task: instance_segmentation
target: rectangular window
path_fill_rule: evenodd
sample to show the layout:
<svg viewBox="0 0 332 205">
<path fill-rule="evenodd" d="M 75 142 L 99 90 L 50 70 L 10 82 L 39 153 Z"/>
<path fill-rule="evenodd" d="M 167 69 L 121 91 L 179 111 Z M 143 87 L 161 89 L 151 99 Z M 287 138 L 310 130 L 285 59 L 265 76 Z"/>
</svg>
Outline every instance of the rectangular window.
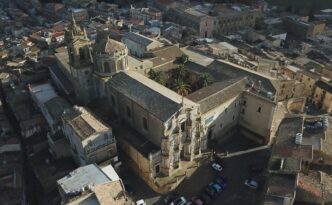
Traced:
<svg viewBox="0 0 332 205">
<path fill-rule="evenodd" d="M 131 111 L 129 107 L 130 106 L 126 106 L 126 109 L 127 117 L 129 117 L 130 119 L 131 115 Z"/>
<path fill-rule="evenodd" d="M 246 101 L 244 99 L 243 104 L 243 106 L 246 106 Z"/>
<path fill-rule="evenodd" d="M 144 116 L 143 119 L 143 128 L 146 130 L 148 130 L 148 125 L 147 120 Z"/>
<path fill-rule="evenodd" d="M 245 114 L 245 109 L 242 109 L 241 112 L 243 114 Z"/>
</svg>

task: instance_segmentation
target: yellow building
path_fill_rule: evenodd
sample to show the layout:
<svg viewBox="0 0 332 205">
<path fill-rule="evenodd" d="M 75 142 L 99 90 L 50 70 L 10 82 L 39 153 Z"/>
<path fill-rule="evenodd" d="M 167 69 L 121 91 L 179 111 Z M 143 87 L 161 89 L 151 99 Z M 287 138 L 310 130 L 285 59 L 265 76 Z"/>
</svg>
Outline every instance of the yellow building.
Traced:
<svg viewBox="0 0 332 205">
<path fill-rule="evenodd" d="M 329 113 L 331 113 L 332 109 L 332 84 L 323 80 L 319 80 L 316 84 L 312 99 L 313 104 L 318 108 L 323 110 Z"/>
<path fill-rule="evenodd" d="M 297 80 L 304 85 L 303 96 L 307 97 L 309 102 L 312 100 L 311 98 L 313 94 L 315 88 L 315 84 L 320 78 L 320 76 L 315 73 L 314 73 L 310 71 L 306 71 L 302 70 L 297 72 L 296 77 Z"/>
</svg>

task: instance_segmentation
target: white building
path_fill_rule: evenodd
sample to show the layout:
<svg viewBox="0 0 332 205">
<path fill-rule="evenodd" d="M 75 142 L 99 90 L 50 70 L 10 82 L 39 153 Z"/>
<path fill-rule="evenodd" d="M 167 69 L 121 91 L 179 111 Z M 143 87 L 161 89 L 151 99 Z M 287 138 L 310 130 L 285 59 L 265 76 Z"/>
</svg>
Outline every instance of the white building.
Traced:
<svg viewBox="0 0 332 205">
<path fill-rule="evenodd" d="M 128 48 L 130 54 L 140 58 L 142 57 L 148 52 L 163 46 L 164 45 L 160 42 L 156 40 L 152 39 L 140 34 L 131 32 L 127 32 L 129 33 L 125 33 L 122 39 L 122 41 Z"/>
<path fill-rule="evenodd" d="M 86 166 L 80 167 L 70 173 L 66 176 L 62 178 L 57 181 L 58 189 L 62 199 L 62 204 L 72 205 L 93 204 L 97 205 L 110 204 L 125 204 L 126 198 L 124 187 L 122 181 L 111 165 L 106 166 L 102 168 L 97 166 L 96 164 L 91 164 Z"/>
<path fill-rule="evenodd" d="M 74 106 L 72 109 L 66 110 L 62 117 L 63 123 L 63 132 L 68 139 L 70 144 L 72 157 L 80 166 L 91 163 L 96 163 L 105 161 L 109 159 L 114 162 L 117 161 L 117 154 L 116 141 L 113 135 L 112 130 L 99 120 L 83 107 Z"/>
</svg>

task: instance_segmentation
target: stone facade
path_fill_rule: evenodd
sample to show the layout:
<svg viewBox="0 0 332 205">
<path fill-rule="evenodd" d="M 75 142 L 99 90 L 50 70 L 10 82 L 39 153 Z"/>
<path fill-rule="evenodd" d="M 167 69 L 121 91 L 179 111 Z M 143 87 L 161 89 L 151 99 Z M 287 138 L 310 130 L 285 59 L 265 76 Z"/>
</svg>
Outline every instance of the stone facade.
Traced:
<svg viewBox="0 0 332 205">
<path fill-rule="evenodd" d="M 70 144 L 71 152 L 73 158 L 76 163 L 81 166 L 92 163 L 99 163 L 107 160 L 117 156 L 117 152 L 116 141 L 111 128 L 108 127 L 101 122 L 83 107 L 75 107 L 66 111 L 62 117 L 63 123 L 63 127 L 62 129 Z"/>
<path fill-rule="evenodd" d="M 321 80 L 317 82 L 316 85 L 312 98 L 312 103 L 319 109 L 321 109 L 329 113 L 331 113 L 332 111 L 332 85 L 329 83 L 322 80 Z"/>
<path fill-rule="evenodd" d="M 326 24 L 326 23 L 322 21 L 316 22 L 311 22 L 305 21 L 302 19 L 294 17 L 287 17 L 283 19 L 283 23 L 284 27 L 287 31 L 289 33 L 299 37 L 304 38 L 313 37 L 320 33 L 324 32 Z"/>
<path fill-rule="evenodd" d="M 216 12 L 219 14 L 215 17 L 215 23 L 214 32 L 217 37 L 221 37 L 227 35 L 229 35 L 243 28 L 244 27 L 254 27 L 255 25 L 256 19 L 258 15 L 257 11 L 251 10 L 242 11 L 238 11 L 232 10 L 228 8 L 216 8 Z"/>
<path fill-rule="evenodd" d="M 181 8 L 175 7 L 177 8 L 171 8 L 168 12 L 166 17 L 173 21 L 182 25 L 188 26 L 189 28 L 193 28 L 199 37 L 205 38 L 209 38 L 213 36 L 214 22 L 213 17 L 210 16 L 195 10 L 195 9 L 191 8 L 183 9 L 185 8 Z"/>
<path fill-rule="evenodd" d="M 161 160 L 156 160 L 151 165 L 153 170 L 159 165 L 158 172 L 153 171 L 153 176 L 160 174 L 165 176 L 169 176 L 181 167 L 181 161 L 191 161 L 200 156 L 201 150 L 201 146 L 200 142 L 202 135 L 199 118 L 199 106 L 187 99 L 184 99 L 183 105 L 181 96 L 153 81 L 136 72 L 130 71 L 126 73 L 120 73 L 114 76 L 107 84 L 107 94 L 110 106 L 117 115 L 144 138 L 153 144 L 156 148 L 161 151 Z M 146 154 L 146 160 L 151 154 L 155 157 L 155 153 Z M 128 150 L 130 150 L 128 147 L 136 147 L 127 145 Z"/>
</svg>

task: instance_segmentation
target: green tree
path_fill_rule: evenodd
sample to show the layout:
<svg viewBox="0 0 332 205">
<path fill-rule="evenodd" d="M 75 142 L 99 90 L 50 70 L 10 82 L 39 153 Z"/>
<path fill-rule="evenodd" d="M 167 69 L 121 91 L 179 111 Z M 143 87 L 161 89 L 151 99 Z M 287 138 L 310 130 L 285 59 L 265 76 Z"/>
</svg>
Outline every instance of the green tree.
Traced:
<svg viewBox="0 0 332 205">
<path fill-rule="evenodd" d="M 154 80 L 160 84 L 165 85 L 165 77 L 162 71 L 159 71 L 155 72 L 155 79 Z"/>
<path fill-rule="evenodd" d="M 150 71 L 148 73 L 149 78 L 153 80 L 156 78 L 156 72 L 152 69 L 150 69 Z"/>
<path fill-rule="evenodd" d="M 183 96 L 188 95 L 188 94 L 191 90 L 189 85 L 185 83 L 182 79 L 176 79 L 174 82 L 174 90 L 179 94 Z"/>
<path fill-rule="evenodd" d="M 175 69 L 174 74 L 175 72 L 175 77 L 176 79 L 180 79 L 184 80 L 188 73 L 188 71 L 184 64 L 181 64 Z"/>
<path fill-rule="evenodd" d="M 150 79 L 151 79 L 159 83 L 160 84 L 165 85 L 165 77 L 162 71 L 154 71 L 152 68 L 148 73 Z"/>
<path fill-rule="evenodd" d="M 202 86 L 205 87 L 213 83 L 213 80 L 210 74 L 208 73 L 202 73 L 200 76 L 199 81 Z"/>
</svg>

